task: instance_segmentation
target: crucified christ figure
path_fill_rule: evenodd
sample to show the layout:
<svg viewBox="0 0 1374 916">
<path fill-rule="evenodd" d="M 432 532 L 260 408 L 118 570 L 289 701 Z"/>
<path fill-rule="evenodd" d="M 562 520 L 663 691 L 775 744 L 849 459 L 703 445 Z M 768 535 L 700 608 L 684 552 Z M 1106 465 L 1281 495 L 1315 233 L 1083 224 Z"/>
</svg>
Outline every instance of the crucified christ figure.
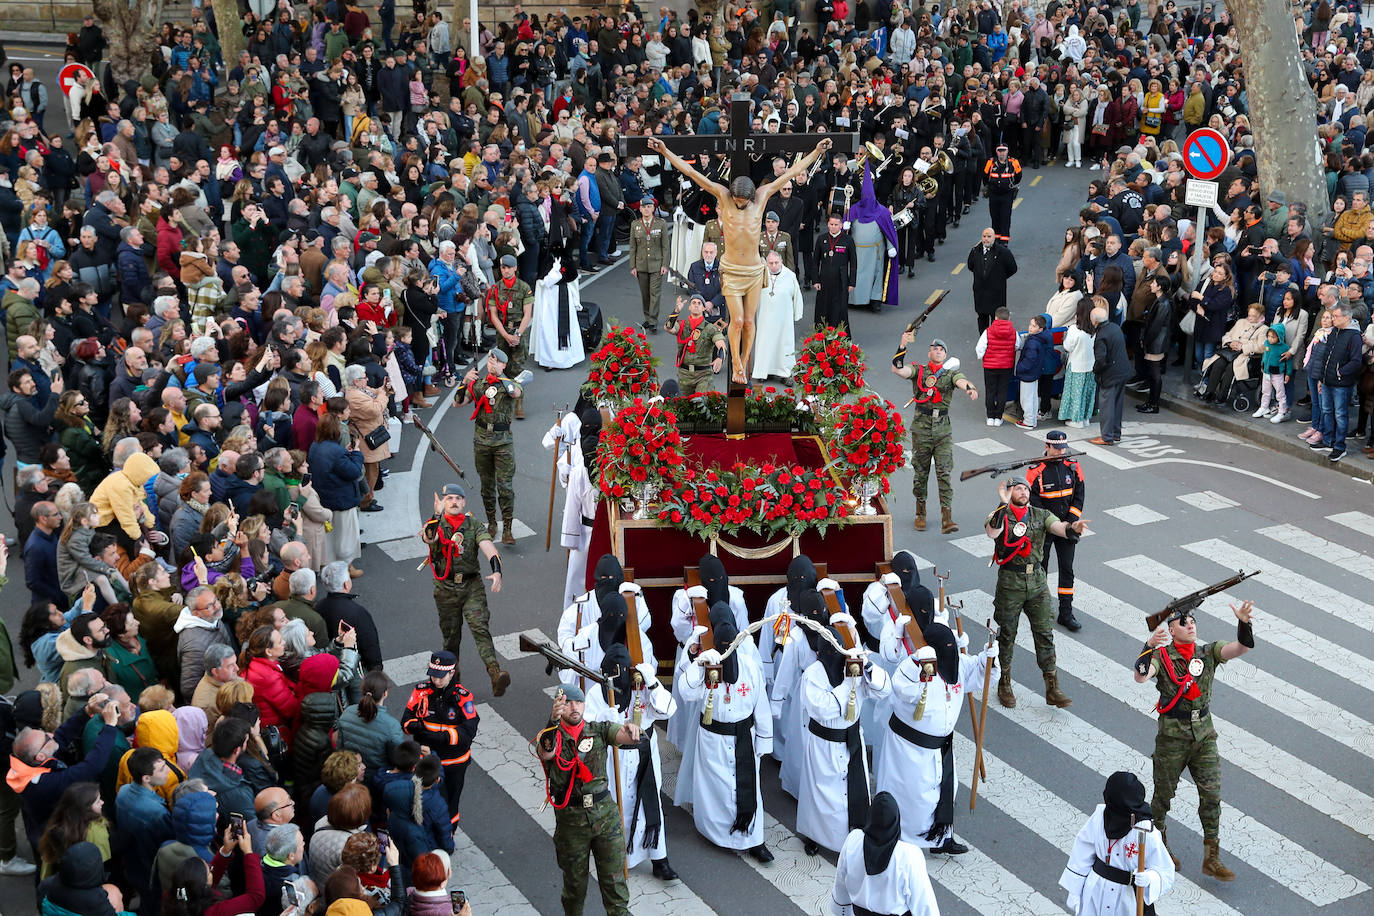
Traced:
<svg viewBox="0 0 1374 916">
<path fill-rule="evenodd" d="M 657 137 L 648 138 L 648 148 L 667 159 L 673 167 L 716 198 L 718 219 L 723 233 L 725 252 L 721 260 L 722 291 L 731 317 L 728 334 L 732 358 L 732 381 L 746 385 L 755 334 L 755 317 L 766 276 L 766 265 L 758 254 L 764 215 L 769 199 L 787 182 L 808 170 L 833 144 L 829 138 L 821 140 L 812 151 L 773 180 L 757 189 L 750 178 L 743 176 L 733 179 L 728 188 L 707 178 L 688 162 L 673 152 Z"/>
</svg>

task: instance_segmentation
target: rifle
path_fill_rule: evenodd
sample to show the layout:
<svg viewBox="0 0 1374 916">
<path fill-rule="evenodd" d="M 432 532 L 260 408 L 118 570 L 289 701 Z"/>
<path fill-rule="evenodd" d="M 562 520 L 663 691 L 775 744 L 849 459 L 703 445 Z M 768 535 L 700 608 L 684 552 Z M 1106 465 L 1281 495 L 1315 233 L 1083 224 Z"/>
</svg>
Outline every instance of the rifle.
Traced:
<svg viewBox="0 0 1374 916">
<path fill-rule="evenodd" d="M 904 615 L 912 619 L 906 626 L 903 641 L 909 654 L 914 655 L 917 650 L 927 644 L 924 637 L 914 618 L 899 584 L 894 583 L 885 586 L 887 591 L 894 622 L 897 617 Z M 891 564 L 887 562 L 875 563 L 875 570 L 879 579 L 892 572 Z"/>
<path fill-rule="evenodd" d="M 1205 598 L 1226 591 L 1247 579 L 1259 575 L 1260 569 L 1249 573 L 1239 570 L 1234 576 L 1195 591 L 1172 601 L 1161 610 L 1146 617 L 1147 628 L 1152 631 L 1176 611 L 1192 611 L 1199 607 Z"/>
<path fill-rule="evenodd" d="M 949 570 L 943 577 L 938 572 L 938 567 L 934 567 L 932 571 L 938 583 L 938 607 L 942 609 L 948 609 L 952 614 L 956 623 L 956 630 L 959 637 L 963 638 L 962 619 L 959 612 L 962 608 L 962 602 L 957 606 L 946 597 L 946 583 L 950 576 Z M 966 691 L 972 726 L 977 737 L 981 724 L 977 717 L 974 699 L 972 693 Z M 976 761 L 982 778 L 986 780 L 987 776 L 985 768 L 985 764 L 980 756 Z M 961 654 L 967 654 L 966 649 L 961 649 Z"/>
<path fill-rule="evenodd" d="M 432 451 L 436 451 L 440 456 L 462 479 L 466 480 L 465 473 L 419 416 L 415 414 L 412 421 L 414 427 L 429 440 Z"/>
<path fill-rule="evenodd" d="M 960 475 L 960 480 L 964 481 L 985 474 L 999 475 L 1005 472 L 1044 462 L 1053 462 L 1086 455 L 1083 451 L 1070 451 L 1054 456 L 1047 456 L 1043 455 L 1031 458 L 1012 461 L 963 471 Z"/>
<path fill-rule="evenodd" d="M 692 597 L 688 599 L 692 604 L 696 625 L 705 627 L 705 632 L 700 635 L 699 640 L 700 651 L 704 652 L 715 648 L 713 630 L 710 619 L 710 608 L 705 599 Z M 713 720 L 714 698 L 714 689 L 719 683 L 721 672 L 720 666 L 716 665 L 704 666 L 704 679 L 708 691 L 702 717 L 703 724 L 709 725 Z M 684 573 L 685 584 L 688 589 L 702 585 L 698 567 L 686 567 Z"/>
<path fill-rule="evenodd" d="M 915 333 L 925 321 L 941 303 L 949 293 L 948 289 L 938 290 L 938 297 L 924 309 L 916 318 L 911 321 L 903 333 Z M 897 368 L 903 368 L 907 351 L 906 344 L 901 344 L 892 358 L 892 365 Z"/>
<path fill-rule="evenodd" d="M 584 678 L 604 687 L 610 686 L 608 679 L 598 672 L 565 654 L 551 643 L 536 640 L 525 634 L 520 634 L 518 644 L 522 652 L 541 654 L 546 660 L 546 674 L 552 674 L 555 668 L 571 671 Z"/>
</svg>

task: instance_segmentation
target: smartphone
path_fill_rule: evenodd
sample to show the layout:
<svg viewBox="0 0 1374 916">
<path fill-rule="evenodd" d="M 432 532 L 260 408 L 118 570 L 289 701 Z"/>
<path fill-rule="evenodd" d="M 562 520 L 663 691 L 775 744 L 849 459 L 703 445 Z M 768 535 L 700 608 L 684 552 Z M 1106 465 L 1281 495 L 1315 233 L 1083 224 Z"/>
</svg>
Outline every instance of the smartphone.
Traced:
<svg viewBox="0 0 1374 916">
<path fill-rule="evenodd" d="M 232 812 L 229 816 L 232 837 L 237 838 L 242 837 L 245 833 L 244 818 L 242 814 Z"/>
<path fill-rule="evenodd" d="M 348 633 L 353 632 L 354 628 L 346 622 L 341 620 L 338 627 L 340 637 L 342 637 Z"/>
<path fill-rule="evenodd" d="M 50 373 L 50 380 L 54 382 L 60 377 L 60 369 L 53 369 Z"/>
<path fill-rule="evenodd" d="M 299 899 L 297 890 L 294 884 L 288 881 L 282 885 L 286 895 L 289 906 L 299 906 Z"/>
<path fill-rule="evenodd" d="M 451 892 L 451 905 L 455 913 L 468 902 L 465 889 L 459 889 Z"/>
<path fill-rule="evenodd" d="M 379 830 L 376 833 L 380 854 L 384 860 L 390 843 L 390 837 L 388 832 Z"/>
</svg>

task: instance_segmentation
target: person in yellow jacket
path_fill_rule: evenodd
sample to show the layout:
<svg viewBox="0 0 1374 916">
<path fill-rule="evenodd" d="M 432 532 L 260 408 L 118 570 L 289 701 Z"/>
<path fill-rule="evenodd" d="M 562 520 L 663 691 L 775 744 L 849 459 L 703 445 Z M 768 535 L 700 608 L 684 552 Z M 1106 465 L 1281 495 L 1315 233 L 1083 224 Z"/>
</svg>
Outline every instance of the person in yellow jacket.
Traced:
<svg viewBox="0 0 1374 916">
<path fill-rule="evenodd" d="M 133 570 L 154 556 L 150 545 L 161 546 L 167 542 L 166 535 L 156 530 L 154 517 L 146 502 L 147 494 L 144 484 L 158 473 L 158 466 L 147 454 L 137 451 L 128 456 L 120 468 L 108 476 L 97 486 L 90 499 L 98 511 L 97 527 L 115 536 L 121 556 L 118 566 L 127 579 Z M 120 457 L 122 441 L 114 449 L 116 464 Z"/>
</svg>

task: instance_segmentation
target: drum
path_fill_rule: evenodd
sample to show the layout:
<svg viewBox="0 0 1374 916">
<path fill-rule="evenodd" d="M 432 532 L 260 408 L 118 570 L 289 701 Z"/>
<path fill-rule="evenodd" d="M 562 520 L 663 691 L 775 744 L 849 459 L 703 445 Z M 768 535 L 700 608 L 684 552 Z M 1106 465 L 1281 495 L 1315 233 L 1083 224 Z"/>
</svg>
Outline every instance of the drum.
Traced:
<svg viewBox="0 0 1374 916">
<path fill-rule="evenodd" d="M 912 209 L 904 209 L 893 215 L 893 223 L 895 228 L 900 229 L 911 223 L 914 219 L 914 215 Z"/>
</svg>

